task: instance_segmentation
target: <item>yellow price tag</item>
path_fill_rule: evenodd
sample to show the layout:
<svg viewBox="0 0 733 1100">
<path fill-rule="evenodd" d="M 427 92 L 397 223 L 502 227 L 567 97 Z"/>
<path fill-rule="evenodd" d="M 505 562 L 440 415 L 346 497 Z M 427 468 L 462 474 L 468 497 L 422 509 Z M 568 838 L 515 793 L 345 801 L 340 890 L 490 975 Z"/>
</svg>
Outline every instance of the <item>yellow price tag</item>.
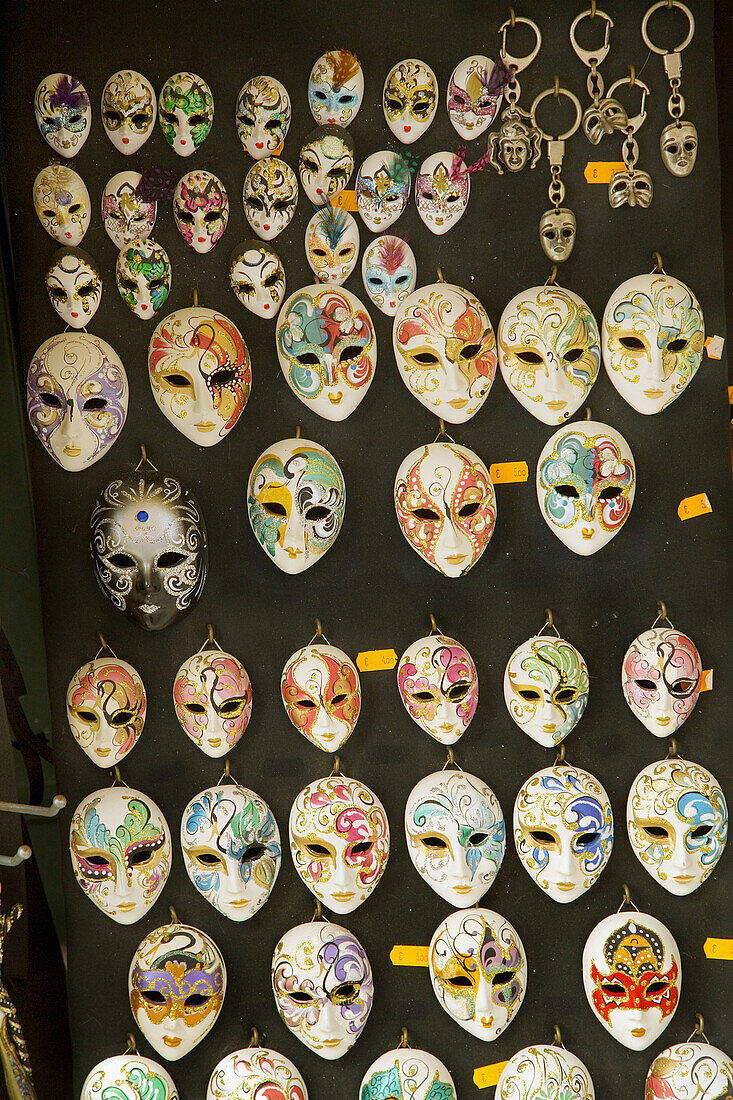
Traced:
<svg viewBox="0 0 733 1100">
<path fill-rule="evenodd" d="M 703 944 L 705 956 L 710 959 L 733 961 L 733 939 L 707 938 Z"/>
<path fill-rule="evenodd" d="M 284 140 L 274 151 L 271 155 L 279 157 L 282 153 L 284 149 Z"/>
<path fill-rule="evenodd" d="M 495 463 L 490 465 L 490 476 L 493 484 L 527 482 L 529 473 L 527 463 L 523 461 Z"/>
<path fill-rule="evenodd" d="M 428 967 L 428 952 L 429 950 L 427 946 L 406 945 L 394 945 L 390 953 L 390 960 L 394 966 Z"/>
<path fill-rule="evenodd" d="M 703 670 L 701 676 L 700 691 L 705 691 L 712 690 L 713 686 L 713 669 L 709 670 Z"/>
<path fill-rule="evenodd" d="M 722 356 L 724 345 L 724 339 L 717 335 L 706 338 L 705 343 L 705 347 L 708 357 L 712 359 L 720 360 Z"/>
<path fill-rule="evenodd" d="M 349 211 L 356 212 L 357 208 L 355 190 L 343 190 L 331 199 L 331 205 Z"/>
<path fill-rule="evenodd" d="M 624 171 L 626 167 L 624 162 L 587 162 L 584 172 L 584 176 L 587 183 L 592 184 L 608 184 L 615 173 L 620 171 Z"/>
<path fill-rule="evenodd" d="M 357 656 L 356 666 L 361 672 L 393 669 L 397 663 L 397 655 L 394 649 L 383 649 L 361 652 Z"/>
<path fill-rule="evenodd" d="M 683 499 L 678 506 L 678 512 L 679 518 L 683 521 L 712 512 L 712 506 L 706 493 L 700 493 Z"/>
<path fill-rule="evenodd" d="M 483 1089 L 497 1084 L 502 1073 L 508 1062 L 504 1061 L 474 1069 L 473 1080 L 477 1088 Z"/>
<path fill-rule="evenodd" d="M 729 404 L 733 405 L 733 386 L 729 386 L 728 388 L 728 392 Z"/>
</svg>

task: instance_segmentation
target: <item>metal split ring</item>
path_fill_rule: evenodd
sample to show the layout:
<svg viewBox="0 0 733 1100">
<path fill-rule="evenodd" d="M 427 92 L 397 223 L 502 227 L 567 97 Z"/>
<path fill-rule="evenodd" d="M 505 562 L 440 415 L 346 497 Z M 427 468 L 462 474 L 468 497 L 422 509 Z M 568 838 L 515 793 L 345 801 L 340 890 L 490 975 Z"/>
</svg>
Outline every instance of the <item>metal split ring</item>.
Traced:
<svg viewBox="0 0 733 1100">
<path fill-rule="evenodd" d="M 560 86 L 557 77 L 554 86 L 538 94 L 532 104 L 530 111 L 530 116 L 532 123 L 538 130 L 544 140 L 565 142 L 573 136 L 579 127 L 582 115 L 582 108 L 579 100 L 572 92 Z M 537 123 L 536 112 L 540 103 L 549 96 L 564 97 L 570 100 L 575 108 L 576 115 L 574 123 L 567 131 L 556 138 L 544 131 Z"/>
<path fill-rule="evenodd" d="M 590 67 L 594 64 L 601 64 L 607 56 L 610 48 L 610 31 L 614 24 L 609 15 L 597 8 L 594 3 L 591 8 L 580 13 L 573 21 L 570 28 L 570 39 L 573 50 L 579 58 L 586 66 Z M 596 50 L 586 50 L 579 46 L 576 37 L 576 30 L 581 21 L 586 18 L 594 19 L 597 15 L 605 22 L 604 43 Z"/>
<path fill-rule="evenodd" d="M 692 12 L 682 0 L 657 0 L 647 11 L 642 19 L 641 30 L 642 38 L 647 47 L 653 52 L 659 55 L 666 55 L 670 53 L 680 53 L 690 44 L 695 32 L 695 21 Z M 656 46 L 650 39 L 648 33 L 648 22 L 652 14 L 663 8 L 670 9 L 675 7 L 684 12 L 689 22 L 688 33 L 682 42 L 672 51 Z"/>
</svg>

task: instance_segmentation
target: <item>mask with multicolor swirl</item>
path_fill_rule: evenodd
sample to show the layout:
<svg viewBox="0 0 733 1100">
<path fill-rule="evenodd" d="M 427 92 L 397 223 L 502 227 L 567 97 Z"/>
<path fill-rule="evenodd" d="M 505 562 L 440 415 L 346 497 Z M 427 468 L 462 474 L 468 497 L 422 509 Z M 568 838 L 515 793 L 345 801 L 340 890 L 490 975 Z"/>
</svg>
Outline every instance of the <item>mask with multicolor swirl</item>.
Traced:
<svg viewBox="0 0 733 1100">
<path fill-rule="evenodd" d="M 299 649 L 288 659 L 281 676 L 281 697 L 290 721 L 308 740 L 326 752 L 337 752 L 354 730 L 361 707 L 361 691 L 359 674 L 356 666 L 344 651 L 332 645 L 315 643 Z"/>
<path fill-rule="evenodd" d="M 176 225 L 183 239 L 199 254 L 209 253 L 222 237 L 228 223 L 229 213 L 229 200 L 225 187 L 216 176 L 206 170 L 195 170 L 186 174 L 178 181 L 173 198 L 173 212 Z"/>
<path fill-rule="evenodd" d="M 632 712 L 654 736 L 662 738 L 674 734 L 689 717 L 697 703 L 702 684 L 702 662 L 696 646 L 688 636 L 670 626 L 655 626 L 636 637 L 625 654 L 622 666 L 621 679 L 624 696 Z"/>
<path fill-rule="evenodd" d="M 509 658 L 504 675 L 504 699 L 510 715 L 516 724 L 537 743 L 549 748 L 559 744 L 573 730 L 583 714 L 588 700 L 589 680 L 587 665 L 580 652 L 570 643 L 558 636 L 536 635 L 520 645 Z"/>
<path fill-rule="evenodd" d="M 400 658 L 397 673 L 398 688 L 405 708 L 414 721 L 433 738 L 443 744 L 454 744 L 466 731 L 475 713 L 478 702 L 478 673 L 471 655 L 461 643 L 452 638 L 436 633 L 418 639 L 407 648 Z"/>
<path fill-rule="evenodd" d="M 292 1061 L 273 1049 L 257 1045 L 234 1051 L 222 1058 L 211 1073 L 205 1100 L 308 1100 L 307 1088 L 299 1071 Z"/>
<path fill-rule="evenodd" d="M 182 664 L 176 675 L 173 688 L 173 698 L 176 715 L 182 728 L 189 738 L 209 757 L 218 758 L 228 754 L 239 741 L 247 728 L 252 713 L 252 687 L 247 671 L 237 657 L 218 648 L 208 648 L 195 653 Z"/>
<path fill-rule="evenodd" d="M 83 84 L 76 78 L 68 74 L 54 73 L 44 78 L 37 87 L 34 98 L 34 111 L 37 125 L 44 139 L 57 153 L 66 158 L 74 157 L 86 142 L 91 129 L 91 107 L 89 97 Z"/>
<path fill-rule="evenodd" d="M 131 665 L 115 656 L 96 658 L 84 664 L 72 676 L 67 690 L 66 701 L 67 720 L 74 738 L 90 759 L 100 767 L 108 768 L 120 762 L 134 747 L 143 730 L 147 709 L 147 698 L 144 686 L 139 674 Z"/>
<path fill-rule="evenodd" d="M 191 72 L 179 72 L 170 77 L 162 88 L 159 98 L 159 122 L 166 140 L 178 155 L 188 157 L 203 143 L 211 129 L 214 117 L 214 102 L 210 88 L 202 78 Z"/>
</svg>

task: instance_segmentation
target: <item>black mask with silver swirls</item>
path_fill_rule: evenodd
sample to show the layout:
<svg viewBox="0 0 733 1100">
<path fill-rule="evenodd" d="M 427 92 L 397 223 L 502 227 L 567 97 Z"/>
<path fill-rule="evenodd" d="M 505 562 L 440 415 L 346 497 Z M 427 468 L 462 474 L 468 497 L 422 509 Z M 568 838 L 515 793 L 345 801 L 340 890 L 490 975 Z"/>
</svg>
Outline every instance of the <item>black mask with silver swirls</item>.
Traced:
<svg viewBox="0 0 733 1100">
<path fill-rule="evenodd" d="M 183 615 L 196 603 L 205 583 L 208 561 L 206 530 L 199 507 L 188 491 L 174 477 L 134 473 L 111 481 L 98 497 L 91 518 L 91 547 L 98 583 L 114 605 L 147 630 L 156 631 L 164 629 Z"/>
</svg>

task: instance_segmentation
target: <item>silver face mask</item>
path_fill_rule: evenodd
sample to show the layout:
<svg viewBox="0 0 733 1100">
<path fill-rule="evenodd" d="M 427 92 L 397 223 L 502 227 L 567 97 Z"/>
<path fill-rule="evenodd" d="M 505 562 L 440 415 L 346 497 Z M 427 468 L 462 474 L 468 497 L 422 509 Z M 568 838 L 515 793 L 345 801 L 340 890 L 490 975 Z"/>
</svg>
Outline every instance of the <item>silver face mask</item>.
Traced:
<svg viewBox="0 0 733 1100">
<path fill-rule="evenodd" d="M 562 207 L 556 210 L 549 210 L 542 215 L 539 227 L 541 245 L 546 255 L 551 261 L 562 262 L 568 259 L 574 247 L 576 235 L 576 219 L 574 214 L 570 209 Z"/>
</svg>

